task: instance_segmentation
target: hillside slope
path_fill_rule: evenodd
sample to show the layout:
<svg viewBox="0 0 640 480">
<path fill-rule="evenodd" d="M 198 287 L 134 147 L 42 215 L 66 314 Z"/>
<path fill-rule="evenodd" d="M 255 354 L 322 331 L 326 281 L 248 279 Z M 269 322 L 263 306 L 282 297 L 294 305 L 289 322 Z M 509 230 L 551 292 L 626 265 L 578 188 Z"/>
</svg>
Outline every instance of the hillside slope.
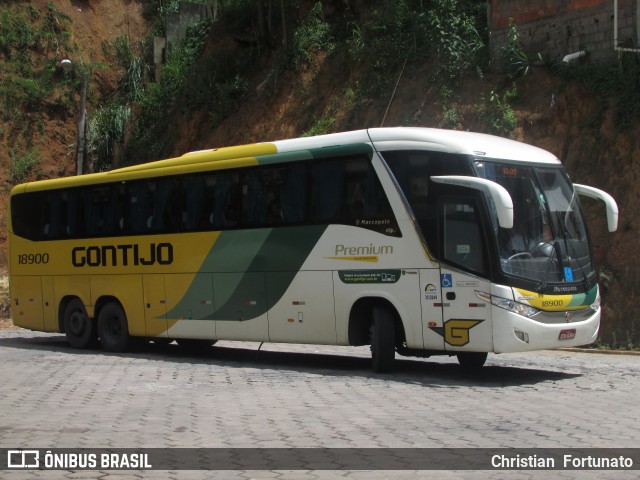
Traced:
<svg viewBox="0 0 640 480">
<path fill-rule="evenodd" d="M 352 64 L 344 51 L 317 52 L 311 61 L 296 69 L 278 68 L 282 46 L 261 50 L 255 69 L 247 79 L 243 97 L 234 98 L 233 108 L 223 118 L 213 123 L 211 112 L 204 109 L 176 109 L 169 120 L 171 127 L 166 133 L 173 155 L 199 149 L 293 137 L 309 132 L 327 132 L 381 126 L 404 126 L 452 127 L 466 130 L 489 131 L 480 108 L 495 91 L 508 89 L 511 82 L 500 76 L 469 74 L 444 105 L 441 96 L 442 86 L 427 82 L 434 67 L 433 62 L 414 60 L 388 74 L 394 81 L 377 97 L 358 98 L 353 92 L 372 79 L 362 75 L 367 69 Z M 640 291 L 640 273 L 634 259 L 640 250 L 638 218 L 628 213 L 640 209 L 640 196 L 635 186 L 640 169 L 634 160 L 640 152 L 640 125 L 633 124 L 622 129 L 617 125 L 614 105 L 603 101 L 580 83 L 572 84 L 556 71 L 532 68 L 517 84 L 518 95 L 511 102 L 518 123 L 511 137 L 547 149 L 563 160 L 574 181 L 605 189 L 618 200 L 621 216 L 619 232 L 608 235 L 603 206 L 585 199 L 604 300 L 602 338 L 608 344 L 625 347 L 640 345 L 640 323 L 628 314 Z M 78 50 L 95 61 L 106 62 L 101 50 L 101 43 L 117 34 L 142 35 L 145 23 L 141 13 L 143 1 L 76 1 L 60 2 L 59 8 L 70 17 Z M 57 118 L 42 117 L 46 128 L 32 139 L 41 159 L 41 171 L 44 176 L 71 174 L 74 160 L 67 147 L 75 142 L 75 127 L 72 111 Z M 206 52 L 223 51 L 232 58 L 255 54 L 251 45 L 226 30 L 224 24 L 218 23 L 210 30 L 205 47 Z M 115 81 L 114 69 L 99 70 L 92 81 L 89 114 L 107 96 Z M 0 145 L 2 161 L 7 162 L 10 143 L 6 135 Z M 300 2 L 299 19 L 311 9 L 313 2 Z M 325 6 L 326 21 L 344 13 Z M 40 8 L 45 8 L 47 1 L 33 1 Z M 0 127 L 7 131 L 7 123 Z"/>
<path fill-rule="evenodd" d="M 72 175 L 75 171 L 75 156 L 78 110 L 80 95 L 80 71 L 85 69 L 90 71 L 87 102 L 87 109 L 89 116 L 114 90 L 119 73 L 105 53 L 102 45 L 118 35 L 129 35 L 135 45 L 143 38 L 149 26 L 142 13 L 145 1 L 69 0 L 54 2 L 47 0 L 14 1 L 0 6 L 3 15 L 0 27 L 0 94 L 3 109 L 0 118 L 0 183 L 4 193 L 0 199 L 0 265 L 6 268 L 6 211 L 9 191 L 13 184 L 22 180 Z M 74 63 L 74 70 L 65 75 L 59 62 L 66 57 Z"/>
</svg>

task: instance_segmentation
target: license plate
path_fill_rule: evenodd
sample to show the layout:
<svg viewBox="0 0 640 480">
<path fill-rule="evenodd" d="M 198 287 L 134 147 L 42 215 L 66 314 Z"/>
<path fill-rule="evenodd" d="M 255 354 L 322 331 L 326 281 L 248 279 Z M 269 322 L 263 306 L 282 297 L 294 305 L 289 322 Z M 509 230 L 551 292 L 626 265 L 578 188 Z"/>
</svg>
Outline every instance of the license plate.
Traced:
<svg viewBox="0 0 640 480">
<path fill-rule="evenodd" d="M 576 329 L 568 329 L 564 330 L 561 330 L 559 336 L 559 340 L 567 340 L 574 339 L 576 336 Z"/>
</svg>

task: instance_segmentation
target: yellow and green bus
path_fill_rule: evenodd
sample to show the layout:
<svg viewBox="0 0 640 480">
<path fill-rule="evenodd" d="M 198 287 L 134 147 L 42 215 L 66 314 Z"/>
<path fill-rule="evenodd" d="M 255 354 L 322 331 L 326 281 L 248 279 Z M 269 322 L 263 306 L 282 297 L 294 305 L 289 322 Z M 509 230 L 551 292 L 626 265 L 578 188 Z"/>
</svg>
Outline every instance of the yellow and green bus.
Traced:
<svg viewBox="0 0 640 480">
<path fill-rule="evenodd" d="M 610 232 L 617 227 L 617 206 L 612 197 L 599 189 L 572 184 L 556 156 L 522 143 L 483 134 L 422 128 L 380 128 L 193 152 L 174 158 L 89 175 L 27 183 L 12 189 L 10 205 L 10 285 L 14 324 L 31 330 L 63 333 L 75 349 L 101 345 L 107 351 L 124 352 L 137 341 L 176 342 L 188 346 L 210 346 L 218 340 L 371 346 L 374 371 L 391 370 L 396 355 L 456 355 L 463 366 L 483 366 L 488 354 L 590 344 L 596 340 L 600 318 L 600 298 L 585 223 L 576 194 L 584 194 L 604 201 Z"/>
</svg>

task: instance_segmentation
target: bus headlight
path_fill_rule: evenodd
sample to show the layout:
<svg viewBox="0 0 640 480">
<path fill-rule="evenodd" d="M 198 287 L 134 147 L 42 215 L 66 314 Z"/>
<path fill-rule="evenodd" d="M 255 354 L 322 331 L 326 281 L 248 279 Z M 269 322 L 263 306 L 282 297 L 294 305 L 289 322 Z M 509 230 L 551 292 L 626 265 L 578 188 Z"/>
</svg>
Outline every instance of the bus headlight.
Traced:
<svg viewBox="0 0 640 480">
<path fill-rule="evenodd" d="M 532 317 L 539 313 L 540 310 L 528 305 L 516 301 L 493 295 L 484 292 L 476 291 L 477 296 L 487 302 L 504 309 L 523 316 Z"/>
</svg>

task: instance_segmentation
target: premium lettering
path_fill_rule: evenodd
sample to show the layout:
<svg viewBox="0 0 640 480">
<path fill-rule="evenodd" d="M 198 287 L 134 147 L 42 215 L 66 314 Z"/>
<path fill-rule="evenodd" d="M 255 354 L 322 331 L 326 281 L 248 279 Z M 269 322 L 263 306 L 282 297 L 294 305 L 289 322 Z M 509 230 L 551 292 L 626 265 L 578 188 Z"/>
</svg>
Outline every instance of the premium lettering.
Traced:
<svg viewBox="0 0 640 480">
<path fill-rule="evenodd" d="M 393 246 L 388 245 L 376 246 L 372 244 L 368 246 L 354 246 L 336 245 L 335 250 L 335 256 L 348 256 L 376 255 L 393 254 Z"/>
<path fill-rule="evenodd" d="M 168 265 L 173 263 L 173 246 L 169 243 L 152 243 L 147 246 L 141 246 L 137 244 L 106 245 L 102 246 L 74 247 L 71 252 L 72 264 L 75 267 L 96 267 L 137 266 L 141 265 L 148 266 L 157 264 L 162 265 Z"/>
</svg>

